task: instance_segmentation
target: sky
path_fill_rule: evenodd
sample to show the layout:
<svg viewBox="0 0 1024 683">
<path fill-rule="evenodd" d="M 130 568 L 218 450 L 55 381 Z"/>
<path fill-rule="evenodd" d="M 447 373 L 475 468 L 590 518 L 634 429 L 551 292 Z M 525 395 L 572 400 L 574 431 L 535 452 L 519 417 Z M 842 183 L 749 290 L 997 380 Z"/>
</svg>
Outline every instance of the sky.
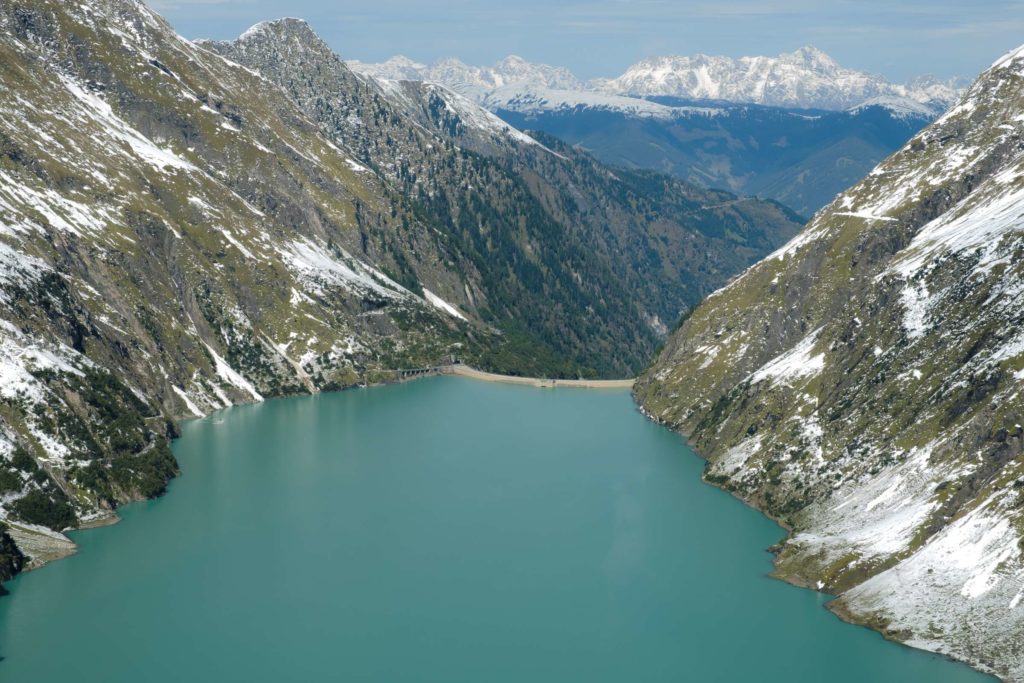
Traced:
<svg viewBox="0 0 1024 683">
<path fill-rule="evenodd" d="M 1024 43 L 1024 0 L 652 0 L 370 0 L 147 0 L 151 7 L 164 15 L 181 34 L 189 38 L 231 39 L 258 21 L 289 16 L 304 18 L 343 58 L 377 62 L 399 53 L 423 63 L 451 55 L 473 65 L 489 65 L 512 53 L 531 61 L 566 66 L 581 78 L 614 77 L 643 57 L 672 54 L 773 55 L 814 44 L 844 65 L 901 81 L 920 75 L 974 77 L 1007 51 Z"/>
</svg>

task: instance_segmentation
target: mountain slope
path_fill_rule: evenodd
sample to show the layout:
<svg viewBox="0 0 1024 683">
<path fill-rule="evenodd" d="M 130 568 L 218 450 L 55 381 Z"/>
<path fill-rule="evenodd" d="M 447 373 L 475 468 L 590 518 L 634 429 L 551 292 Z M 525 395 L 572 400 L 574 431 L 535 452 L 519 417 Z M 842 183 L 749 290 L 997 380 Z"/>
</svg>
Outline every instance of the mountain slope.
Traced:
<svg viewBox="0 0 1024 683">
<path fill-rule="evenodd" d="M 234 41 L 202 44 L 265 75 L 278 84 L 341 146 L 358 152 L 361 161 L 377 171 L 415 204 L 417 214 L 433 222 L 453 250 L 466 255 L 481 273 L 486 305 L 475 306 L 485 320 L 511 333 L 541 330 L 539 340 L 557 352 L 605 375 L 631 375 L 645 361 L 671 321 L 711 290 L 710 284 L 741 269 L 795 227 L 795 217 L 774 206 L 708 192 L 661 177 L 609 172 L 588 156 L 549 139 L 543 145 L 510 127 L 472 102 L 437 84 L 381 82 L 357 77 L 303 22 L 284 20 L 266 23 Z M 499 357 L 489 358 L 500 369 L 515 370 Z M 646 185 L 661 189 L 647 194 Z"/>
<path fill-rule="evenodd" d="M 436 304 L 426 293 L 474 282 L 474 273 L 448 267 L 445 246 L 432 229 L 402 206 L 376 176 L 327 140 L 279 89 L 253 73 L 182 40 L 139 2 L 108 0 L 75 7 L 56 2 L 13 2 L 0 7 L 0 80 L 4 85 L 0 158 L 0 514 L 33 564 L 67 552 L 71 544 L 56 531 L 104 519 L 119 502 L 159 494 L 177 468 L 166 443 L 176 432 L 172 420 L 274 395 L 317 391 L 390 377 L 388 369 L 429 364 L 453 352 L 471 358 L 503 342 L 492 329 Z M 4 577 L 21 564 L 17 554 L 0 557 Z"/>
<path fill-rule="evenodd" d="M 1024 344 L 1022 340 L 1024 221 L 1024 51 L 1010 53 L 979 78 L 955 107 L 816 216 L 797 238 L 716 293 L 695 310 L 637 386 L 637 397 L 652 416 L 684 432 L 709 462 L 705 477 L 766 511 L 793 529 L 777 559 L 777 573 L 789 580 L 840 595 L 833 610 L 912 645 L 948 654 L 1012 680 L 1024 679 L 1024 458 Z"/>
<path fill-rule="evenodd" d="M 748 105 L 718 104 L 712 108 L 670 98 L 660 98 L 656 101 L 628 100 L 643 104 L 643 108 L 607 107 L 587 102 L 561 108 L 528 108 L 522 99 L 504 105 L 495 102 L 494 112 L 519 129 L 544 131 L 588 151 L 605 163 L 618 167 L 649 169 L 667 173 L 699 185 L 773 199 L 808 217 L 854 183 L 931 121 L 933 117 L 916 113 L 898 114 L 883 106 L 862 107 L 848 112 L 794 110 Z"/>
</svg>

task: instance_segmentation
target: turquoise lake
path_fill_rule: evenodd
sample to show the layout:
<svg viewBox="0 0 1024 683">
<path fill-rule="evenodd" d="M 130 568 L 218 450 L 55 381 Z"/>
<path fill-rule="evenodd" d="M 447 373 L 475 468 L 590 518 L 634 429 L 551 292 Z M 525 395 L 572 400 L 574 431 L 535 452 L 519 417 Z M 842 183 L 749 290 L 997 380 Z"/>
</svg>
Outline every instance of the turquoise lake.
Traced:
<svg viewBox="0 0 1024 683">
<path fill-rule="evenodd" d="M 73 534 L 81 552 L 9 583 L 12 594 L 0 600 L 0 682 L 222 681 L 489 682 L 649 681 L 942 683 L 994 681 L 958 664 L 885 641 L 873 632 L 843 623 L 824 609 L 827 597 L 770 579 L 771 557 L 765 549 L 784 535 L 774 523 L 699 479 L 702 464 L 678 436 L 640 416 L 626 391 L 543 390 L 445 377 L 394 386 L 275 401 L 233 409 L 186 425 L 174 448 L 183 472 L 163 499 L 124 507 L 121 524 Z"/>
</svg>

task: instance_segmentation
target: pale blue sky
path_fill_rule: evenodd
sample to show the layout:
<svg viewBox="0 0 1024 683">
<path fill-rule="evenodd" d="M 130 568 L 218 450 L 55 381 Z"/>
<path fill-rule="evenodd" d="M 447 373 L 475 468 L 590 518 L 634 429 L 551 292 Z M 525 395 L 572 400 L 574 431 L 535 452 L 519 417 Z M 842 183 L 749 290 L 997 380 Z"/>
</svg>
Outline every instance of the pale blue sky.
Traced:
<svg viewBox="0 0 1024 683">
<path fill-rule="evenodd" d="M 441 56 L 456 56 L 471 64 L 491 64 L 511 52 L 530 60 L 567 66 L 583 78 L 617 75 L 633 62 L 650 55 L 703 53 L 728 55 L 775 54 L 809 44 L 822 48 L 842 64 L 901 80 L 924 73 L 973 77 L 1008 50 L 1024 43 L 1024 0 L 661 0 L 448 0 L 444 2 L 405 0 L 147 0 L 186 37 L 232 38 L 257 21 L 285 16 L 303 17 L 343 57 L 377 62 L 397 53 L 428 63 Z"/>
</svg>

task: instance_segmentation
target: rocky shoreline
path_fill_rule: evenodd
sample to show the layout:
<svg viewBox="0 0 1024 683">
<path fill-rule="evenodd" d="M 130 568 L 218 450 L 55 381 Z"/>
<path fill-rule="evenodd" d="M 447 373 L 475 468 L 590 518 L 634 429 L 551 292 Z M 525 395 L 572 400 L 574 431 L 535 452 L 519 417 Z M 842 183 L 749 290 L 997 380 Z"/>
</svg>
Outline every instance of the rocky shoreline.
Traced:
<svg viewBox="0 0 1024 683">
<path fill-rule="evenodd" d="M 701 477 L 703 482 L 728 493 L 738 500 L 771 520 L 784 530 L 785 537 L 768 549 L 774 556 L 773 564 L 775 568 L 771 573 L 771 577 L 799 588 L 829 595 L 835 598 L 826 604 L 826 608 L 844 622 L 877 632 L 885 639 L 910 648 L 922 650 L 965 665 L 985 674 L 994 676 L 1004 683 L 1014 683 L 1007 677 L 1001 677 L 995 669 L 980 662 L 970 660 L 908 642 L 907 634 L 891 629 L 886 621 L 877 617 L 868 618 L 847 608 L 837 597 L 823 591 L 821 582 L 815 583 L 806 576 L 786 571 L 780 567 L 779 557 L 786 543 L 793 538 L 795 531 L 786 521 L 724 482 L 711 480 L 707 476 L 710 464 L 710 459 L 696 447 L 688 442 L 690 449 L 706 463 Z M 651 414 L 634 392 L 634 399 L 639 411 L 653 422 L 679 434 L 683 439 L 688 439 L 686 432 Z"/>
</svg>

